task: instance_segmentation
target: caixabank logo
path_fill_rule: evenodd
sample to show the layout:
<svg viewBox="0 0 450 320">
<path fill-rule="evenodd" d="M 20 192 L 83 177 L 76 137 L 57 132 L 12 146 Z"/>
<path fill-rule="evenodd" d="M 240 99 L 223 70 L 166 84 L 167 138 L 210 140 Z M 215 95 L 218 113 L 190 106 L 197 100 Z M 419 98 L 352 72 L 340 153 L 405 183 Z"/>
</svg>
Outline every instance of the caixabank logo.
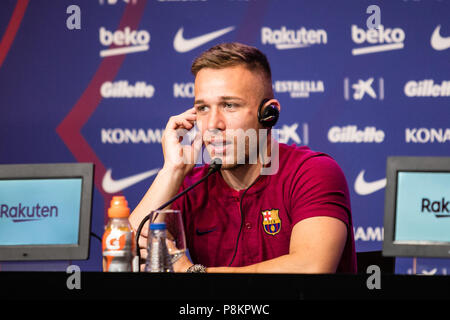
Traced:
<svg viewBox="0 0 450 320">
<path fill-rule="evenodd" d="M 313 94 L 317 94 L 324 93 L 325 89 L 324 82 L 321 80 L 278 80 L 273 83 L 273 88 L 276 93 L 289 93 L 290 98 L 309 98 Z"/>
<path fill-rule="evenodd" d="M 406 82 L 404 88 L 404 93 L 407 97 L 414 98 L 435 98 L 450 97 L 450 80 L 437 81 L 433 79 L 425 79 L 421 80 L 411 80 Z"/>
</svg>

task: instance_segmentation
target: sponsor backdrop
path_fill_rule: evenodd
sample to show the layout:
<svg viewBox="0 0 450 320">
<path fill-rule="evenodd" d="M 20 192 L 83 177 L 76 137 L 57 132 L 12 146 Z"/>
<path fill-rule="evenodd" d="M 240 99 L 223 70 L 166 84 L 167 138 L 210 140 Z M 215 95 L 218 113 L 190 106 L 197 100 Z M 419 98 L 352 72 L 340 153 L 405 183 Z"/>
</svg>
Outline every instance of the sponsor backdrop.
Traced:
<svg viewBox="0 0 450 320">
<path fill-rule="evenodd" d="M 191 62 L 200 52 L 219 42 L 238 41 L 258 47 L 267 54 L 272 66 L 274 90 L 283 107 L 278 125 L 280 142 L 307 146 L 332 155 L 343 168 L 350 187 L 357 251 L 380 250 L 382 246 L 386 158 L 391 155 L 426 156 L 448 156 L 450 144 L 450 78 L 449 69 L 450 47 L 450 1 L 441 0 L 345 1 L 324 0 L 314 1 L 125 0 L 47 1 L 3 0 L 0 5 L 0 163 L 95 162 L 95 184 L 92 223 L 92 231 L 99 236 L 103 234 L 107 208 L 113 194 L 125 195 L 131 208 L 135 207 L 151 183 L 162 164 L 161 137 L 169 116 L 181 113 L 193 105 L 193 77 L 190 73 Z M 90 260 L 48 263 L 0 263 L 1 270 L 61 268 L 71 263 L 78 264 L 82 270 L 101 270 L 101 243 L 91 236 Z M 417 259 L 417 273 L 444 274 L 450 271 L 450 261 L 442 259 Z M 412 258 L 397 259 L 396 273 L 412 273 Z M 371 4 L 379 7 L 378 16 L 366 11 Z"/>
</svg>

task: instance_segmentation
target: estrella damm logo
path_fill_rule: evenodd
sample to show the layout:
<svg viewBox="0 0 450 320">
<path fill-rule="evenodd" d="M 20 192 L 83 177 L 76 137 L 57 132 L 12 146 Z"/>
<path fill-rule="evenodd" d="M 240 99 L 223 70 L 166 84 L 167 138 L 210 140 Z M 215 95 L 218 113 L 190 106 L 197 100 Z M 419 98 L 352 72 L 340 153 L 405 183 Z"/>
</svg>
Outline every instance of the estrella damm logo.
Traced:
<svg viewBox="0 0 450 320">
<path fill-rule="evenodd" d="M 277 209 L 273 209 L 271 210 L 265 210 L 260 213 L 263 215 L 263 227 L 265 232 L 270 235 L 274 235 L 278 233 L 280 231 L 281 227 L 281 221 L 278 214 L 279 210 Z"/>
</svg>

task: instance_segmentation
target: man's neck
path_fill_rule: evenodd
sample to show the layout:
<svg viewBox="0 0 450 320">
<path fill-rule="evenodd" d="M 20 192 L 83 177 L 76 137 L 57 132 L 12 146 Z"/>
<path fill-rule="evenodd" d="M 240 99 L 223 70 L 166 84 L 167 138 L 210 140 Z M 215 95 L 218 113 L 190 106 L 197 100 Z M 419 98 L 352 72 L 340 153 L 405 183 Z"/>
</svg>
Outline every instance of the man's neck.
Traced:
<svg viewBox="0 0 450 320">
<path fill-rule="evenodd" d="M 259 162 L 256 164 L 250 164 L 239 166 L 235 168 L 227 170 L 221 170 L 221 174 L 226 183 L 232 188 L 237 191 L 242 190 L 247 188 L 257 179 L 260 174 L 261 170 L 261 165 Z"/>
</svg>

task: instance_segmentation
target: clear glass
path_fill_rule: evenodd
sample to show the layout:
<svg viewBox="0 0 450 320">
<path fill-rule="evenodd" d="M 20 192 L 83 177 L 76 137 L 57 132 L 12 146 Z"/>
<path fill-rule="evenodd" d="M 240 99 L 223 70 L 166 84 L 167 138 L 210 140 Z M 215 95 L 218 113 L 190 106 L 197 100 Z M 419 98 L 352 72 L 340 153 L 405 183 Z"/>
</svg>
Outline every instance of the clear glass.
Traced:
<svg viewBox="0 0 450 320">
<path fill-rule="evenodd" d="M 180 258 L 185 254 L 186 250 L 186 243 L 184 227 L 181 212 L 178 210 L 166 209 L 168 210 L 157 210 L 153 211 L 150 219 L 149 230 L 148 234 L 151 235 L 150 224 L 155 223 L 165 223 L 167 230 L 166 236 L 167 234 L 166 244 L 172 263 L 176 262 Z M 149 242 L 146 248 L 149 248 Z"/>
</svg>

